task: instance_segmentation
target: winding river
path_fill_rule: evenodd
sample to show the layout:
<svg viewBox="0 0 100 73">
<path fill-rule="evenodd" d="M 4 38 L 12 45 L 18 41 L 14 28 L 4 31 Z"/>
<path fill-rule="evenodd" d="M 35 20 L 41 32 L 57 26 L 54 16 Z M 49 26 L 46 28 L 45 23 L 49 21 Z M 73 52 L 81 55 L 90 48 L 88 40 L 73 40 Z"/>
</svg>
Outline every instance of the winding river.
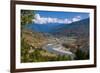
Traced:
<svg viewBox="0 0 100 73">
<path fill-rule="evenodd" d="M 60 45 L 48 44 L 44 46 L 43 49 L 48 51 L 54 53 L 61 55 L 67 55 L 71 56 L 72 59 L 76 56 L 71 52 L 69 50 L 65 50 L 63 46 Z"/>
</svg>

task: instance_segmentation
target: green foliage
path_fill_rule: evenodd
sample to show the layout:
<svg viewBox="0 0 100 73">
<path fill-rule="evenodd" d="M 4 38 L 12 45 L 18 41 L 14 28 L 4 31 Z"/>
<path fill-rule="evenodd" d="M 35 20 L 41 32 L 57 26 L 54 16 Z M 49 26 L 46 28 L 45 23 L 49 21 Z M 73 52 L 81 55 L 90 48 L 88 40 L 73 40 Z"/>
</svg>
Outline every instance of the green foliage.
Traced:
<svg viewBox="0 0 100 73">
<path fill-rule="evenodd" d="M 62 61 L 71 60 L 71 56 L 65 55 L 60 55 L 57 57 L 57 61 Z"/>
<path fill-rule="evenodd" d="M 25 63 L 29 58 L 28 49 L 29 51 L 29 45 L 26 43 L 25 43 L 24 39 L 21 39 L 21 59 L 23 62 L 23 59 Z"/>
<path fill-rule="evenodd" d="M 75 54 L 76 55 L 75 59 L 78 60 L 82 60 L 89 59 L 89 53 L 83 52 L 83 51 L 78 49 Z"/>
<path fill-rule="evenodd" d="M 22 27 L 26 25 L 27 24 L 28 24 L 32 23 L 32 19 L 34 19 L 35 11 L 31 10 L 21 10 L 21 25 Z"/>
<path fill-rule="evenodd" d="M 35 11 L 33 10 L 21 10 L 21 37 L 22 41 L 21 39 L 22 47 L 24 49 L 29 47 L 25 42 L 22 36 L 23 33 L 22 32 L 24 28 L 24 26 L 33 22 L 32 19 L 34 19 L 35 13 Z"/>
</svg>

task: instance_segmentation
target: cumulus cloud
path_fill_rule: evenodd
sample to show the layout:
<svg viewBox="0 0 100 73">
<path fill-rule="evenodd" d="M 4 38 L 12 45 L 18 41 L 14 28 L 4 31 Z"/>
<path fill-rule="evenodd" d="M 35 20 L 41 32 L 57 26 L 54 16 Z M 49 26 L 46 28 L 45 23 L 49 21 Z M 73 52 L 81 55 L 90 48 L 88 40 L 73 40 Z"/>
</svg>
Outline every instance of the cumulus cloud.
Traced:
<svg viewBox="0 0 100 73">
<path fill-rule="evenodd" d="M 42 24 L 53 23 L 58 23 L 67 24 L 77 21 L 78 21 L 82 18 L 79 16 L 77 16 L 71 19 L 66 18 L 64 19 L 55 18 L 47 17 L 41 17 L 40 14 L 35 14 L 35 19 L 33 19 L 34 23 Z"/>
</svg>

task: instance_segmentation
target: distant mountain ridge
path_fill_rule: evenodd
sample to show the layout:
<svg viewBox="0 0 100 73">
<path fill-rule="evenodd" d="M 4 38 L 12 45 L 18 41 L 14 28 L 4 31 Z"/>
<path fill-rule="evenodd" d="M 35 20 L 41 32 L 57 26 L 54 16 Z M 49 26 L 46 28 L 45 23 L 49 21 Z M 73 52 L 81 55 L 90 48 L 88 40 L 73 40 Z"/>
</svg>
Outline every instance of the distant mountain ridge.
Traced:
<svg viewBox="0 0 100 73">
<path fill-rule="evenodd" d="M 35 23 L 27 25 L 27 28 L 32 30 L 38 32 L 50 33 L 51 31 L 52 30 L 61 25 L 64 25 L 62 24 L 57 24 L 59 23 L 52 24 L 54 23 L 49 24 L 51 23 L 47 24 L 36 24 Z"/>
<path fill-rule="evenodd" d="M 80 21 L 74 22 L 70 24 L 36 24 L 32 23 L 34 24 L 29 24 L 27 27 L 27 28 L 37 32 L 49 33 L 55 35 L 57 34 L 62 35 L 64 34 L 65 35 L 73 34 L 78 35 L 82 35 L 80 34 L 87 36 L 89 35 L 89 18 L 85 18 L 87 19 L 84 19 Z"/>
</svg>

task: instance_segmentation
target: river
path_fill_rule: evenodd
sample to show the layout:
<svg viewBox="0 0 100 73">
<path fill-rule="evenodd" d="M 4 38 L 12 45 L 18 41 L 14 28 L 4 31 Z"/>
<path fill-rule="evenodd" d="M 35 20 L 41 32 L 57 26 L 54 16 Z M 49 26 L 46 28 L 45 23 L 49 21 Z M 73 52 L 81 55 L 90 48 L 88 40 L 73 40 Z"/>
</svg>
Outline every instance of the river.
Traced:
<svg viewBox="0 0 100 73">
<path fill-rule="evenodd" d="M 43 49 L 48 51 L 54 53 L 61 55 L 67 55 L 71 56 L 72 59 L 76 56 L 71 52 L 69 50 L 65 50 L 63 46 L 60 45 L 48 44 L 47 45 L 43 47 Z"/>
</svg>

